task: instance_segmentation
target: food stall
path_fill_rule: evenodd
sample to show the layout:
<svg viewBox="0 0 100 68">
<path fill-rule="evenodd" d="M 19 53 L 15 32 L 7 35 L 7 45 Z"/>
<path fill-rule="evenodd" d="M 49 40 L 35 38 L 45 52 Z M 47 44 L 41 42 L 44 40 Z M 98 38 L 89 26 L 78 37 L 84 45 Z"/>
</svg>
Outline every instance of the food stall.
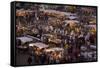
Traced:
<svg viewBox="0 0 100 68">
<path fill-rule="evenodd" d="M 39 55 L 37 56 L 41 55 L 45 48 L 49 47 L 49 46 L 43 43 L 39 42 L 35 43 L 31 43 L 29 44 L 29 48 L 31 48 L 33 50 L 30 52 L 34 51 L 35 55 Z"/>
<path fill-rule="evenodd" d="M 46 53 L 52 55 L 53 58 L 55 59 L 59 58 L 60 61 L 64 56 L 64 49 L 63 48 L 55 47 L 53 48 L 49 48 L 45 50 Z"/>
<path fill-rule="evenodd" d="M 45 14 L 49 16 L 58 18 L 63 20 L 64 18 L 65 20 L 65 14 L 67 13 L 63 12 L 54 10 L 40 10 L 44 12 L 44 14 Z"/>
<path fill-rule="evenodd" d="M 24 52 L 28 50 L 28 44 L 33 41 L 33 39 L 29 37 L 24 36 L 22 37 L 16 37 L 16 41 L 19 41 L 17 42 L 18 46 L 17 44 L 16 46 L 19 51 L 20 52 Z"/>
</svg>

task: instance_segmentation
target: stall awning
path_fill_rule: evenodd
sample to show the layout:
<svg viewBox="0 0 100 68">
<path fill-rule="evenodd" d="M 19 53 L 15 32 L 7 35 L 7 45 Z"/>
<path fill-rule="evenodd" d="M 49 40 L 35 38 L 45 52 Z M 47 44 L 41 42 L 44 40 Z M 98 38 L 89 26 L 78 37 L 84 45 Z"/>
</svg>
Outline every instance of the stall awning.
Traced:
<svg viewBox="0 0 100 68">
<path fill-rule="evenodd" d="M 46 49 L 47 52 L 54 51 L 63 51 L 64 49 L 63 48 L 55 47 L 53 48 Z"/>
<path fill-rule="evenodd" d="M 45 48 L 49 46 L 43 43 L 39 42 L 37 43 L 30 43 L 29 46 L 35 46 L 41 48 Z"/>
<path fill-rule="evenodd" d="M 28 37 L 17 37 L 17 39 L 21 40 L 22 43 L 30 42 L 34 40 L 33 39 Z"/>
</svg>

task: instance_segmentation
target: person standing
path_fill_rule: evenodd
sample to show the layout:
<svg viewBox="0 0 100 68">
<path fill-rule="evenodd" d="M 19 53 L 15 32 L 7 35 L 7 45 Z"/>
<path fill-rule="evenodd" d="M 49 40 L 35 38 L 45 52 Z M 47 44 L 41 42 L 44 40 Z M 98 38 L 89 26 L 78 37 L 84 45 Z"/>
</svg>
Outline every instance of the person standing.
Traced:
<svg viewBox="0 0 100 68">
<path fill-rule="evenodd" d="M 33 50 L 32 52 L 32 64 L 36 63 L 35 62 L 35 54 Z"/>
<path fill-rule="evenodd" d="M 27 61 L 29 63 L 27 64 L 32 64 L 32 58 L 30 56 Z"/>
</svg>

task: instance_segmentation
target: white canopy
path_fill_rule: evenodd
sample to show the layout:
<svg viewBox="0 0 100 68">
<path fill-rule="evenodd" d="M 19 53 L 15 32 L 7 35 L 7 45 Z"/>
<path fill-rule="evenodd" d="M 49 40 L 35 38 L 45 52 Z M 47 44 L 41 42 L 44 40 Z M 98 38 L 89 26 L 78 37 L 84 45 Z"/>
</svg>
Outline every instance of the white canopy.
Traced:
<svg viewBox="0 0 100 68">
<path fill-rule="evenodd" d="M 92 55 L 96 55 L 96 52 L 94 51 L 90 52 L 81 52 L 81 55 L 85 57 L 86 58 L 92 58 L 93 59 Z"/>
<path fill-rule="evenodd" d="M 90 48 L 95 49 L 97 48 L 96 45 L 90 45 Z"/>
<path fill-rule="evenodd" d="M 55 48 L 50 48 L 56 51 L 61 51 L 65 49 L 57 47 Z"/>
<path fill-rule="evenodd" d="M 79 23 L 79 21 L 77 20 L 65 20 L 66 23 Z"/>
<path fill-rule="evenodd" d="M 41 8 L 41 11 L 48 12 L 48 13 L 52 13 L 64 15 L 68 16 L 73 15 L 77 15 L 69 12 L 66 12 L 68 13 L 59 11 L 53 10 L 42 10 Z"/>
<path fill-rule="evenodd" d="M 31 46 L 35 46 L 41 48 L 39 49 L 44 48 L 48 47 L 49 46 L 40 42 L 37 43 L 32 43 L 28 45 Z"/>
<path fill-rule="evenodd" d="M 74 19 L 78 17 L 75 16 L 69 16 L 69 19 Z"/>
<path fill-rule="evenodd" d="M 34 40 L 33 39 L 28 37 L 17 37 L 17 39 L 21 40 L 22 43 L 30 42 Z"/>
<path fill-rule="evenodd" d="M 84 51 L 88 50 L 87 49 L 87 47 L 83 46 L 81 46 L 81 50 Z"/>
<path fill-rule="evenodd" d="M 88 25 L 86 26 L 96 28 L 96 25 Z"/>
<path fill-rule="evenodd" d="M 56 47 L 54 48 L 46 49 L 47 52 L 54 51 L 63 51 L 65 49 L 57 47 Z"/>
</svg>

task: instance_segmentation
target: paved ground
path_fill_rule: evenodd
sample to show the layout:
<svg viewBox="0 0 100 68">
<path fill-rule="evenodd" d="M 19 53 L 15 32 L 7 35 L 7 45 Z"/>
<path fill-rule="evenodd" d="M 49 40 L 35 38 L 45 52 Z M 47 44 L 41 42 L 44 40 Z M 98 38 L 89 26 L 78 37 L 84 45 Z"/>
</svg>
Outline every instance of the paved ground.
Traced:
<svg viewBox="0 0 100 68">
<path fill-rule="evenodd" d="M 17 49 L 16 52 L 17 50 L 16 59 L 16 64 L 19 65 L 19 64 L 22 65 L 28 65 L 27 61 L 29 56 L 27 53 L 18 53 Z"/>
</svg>

